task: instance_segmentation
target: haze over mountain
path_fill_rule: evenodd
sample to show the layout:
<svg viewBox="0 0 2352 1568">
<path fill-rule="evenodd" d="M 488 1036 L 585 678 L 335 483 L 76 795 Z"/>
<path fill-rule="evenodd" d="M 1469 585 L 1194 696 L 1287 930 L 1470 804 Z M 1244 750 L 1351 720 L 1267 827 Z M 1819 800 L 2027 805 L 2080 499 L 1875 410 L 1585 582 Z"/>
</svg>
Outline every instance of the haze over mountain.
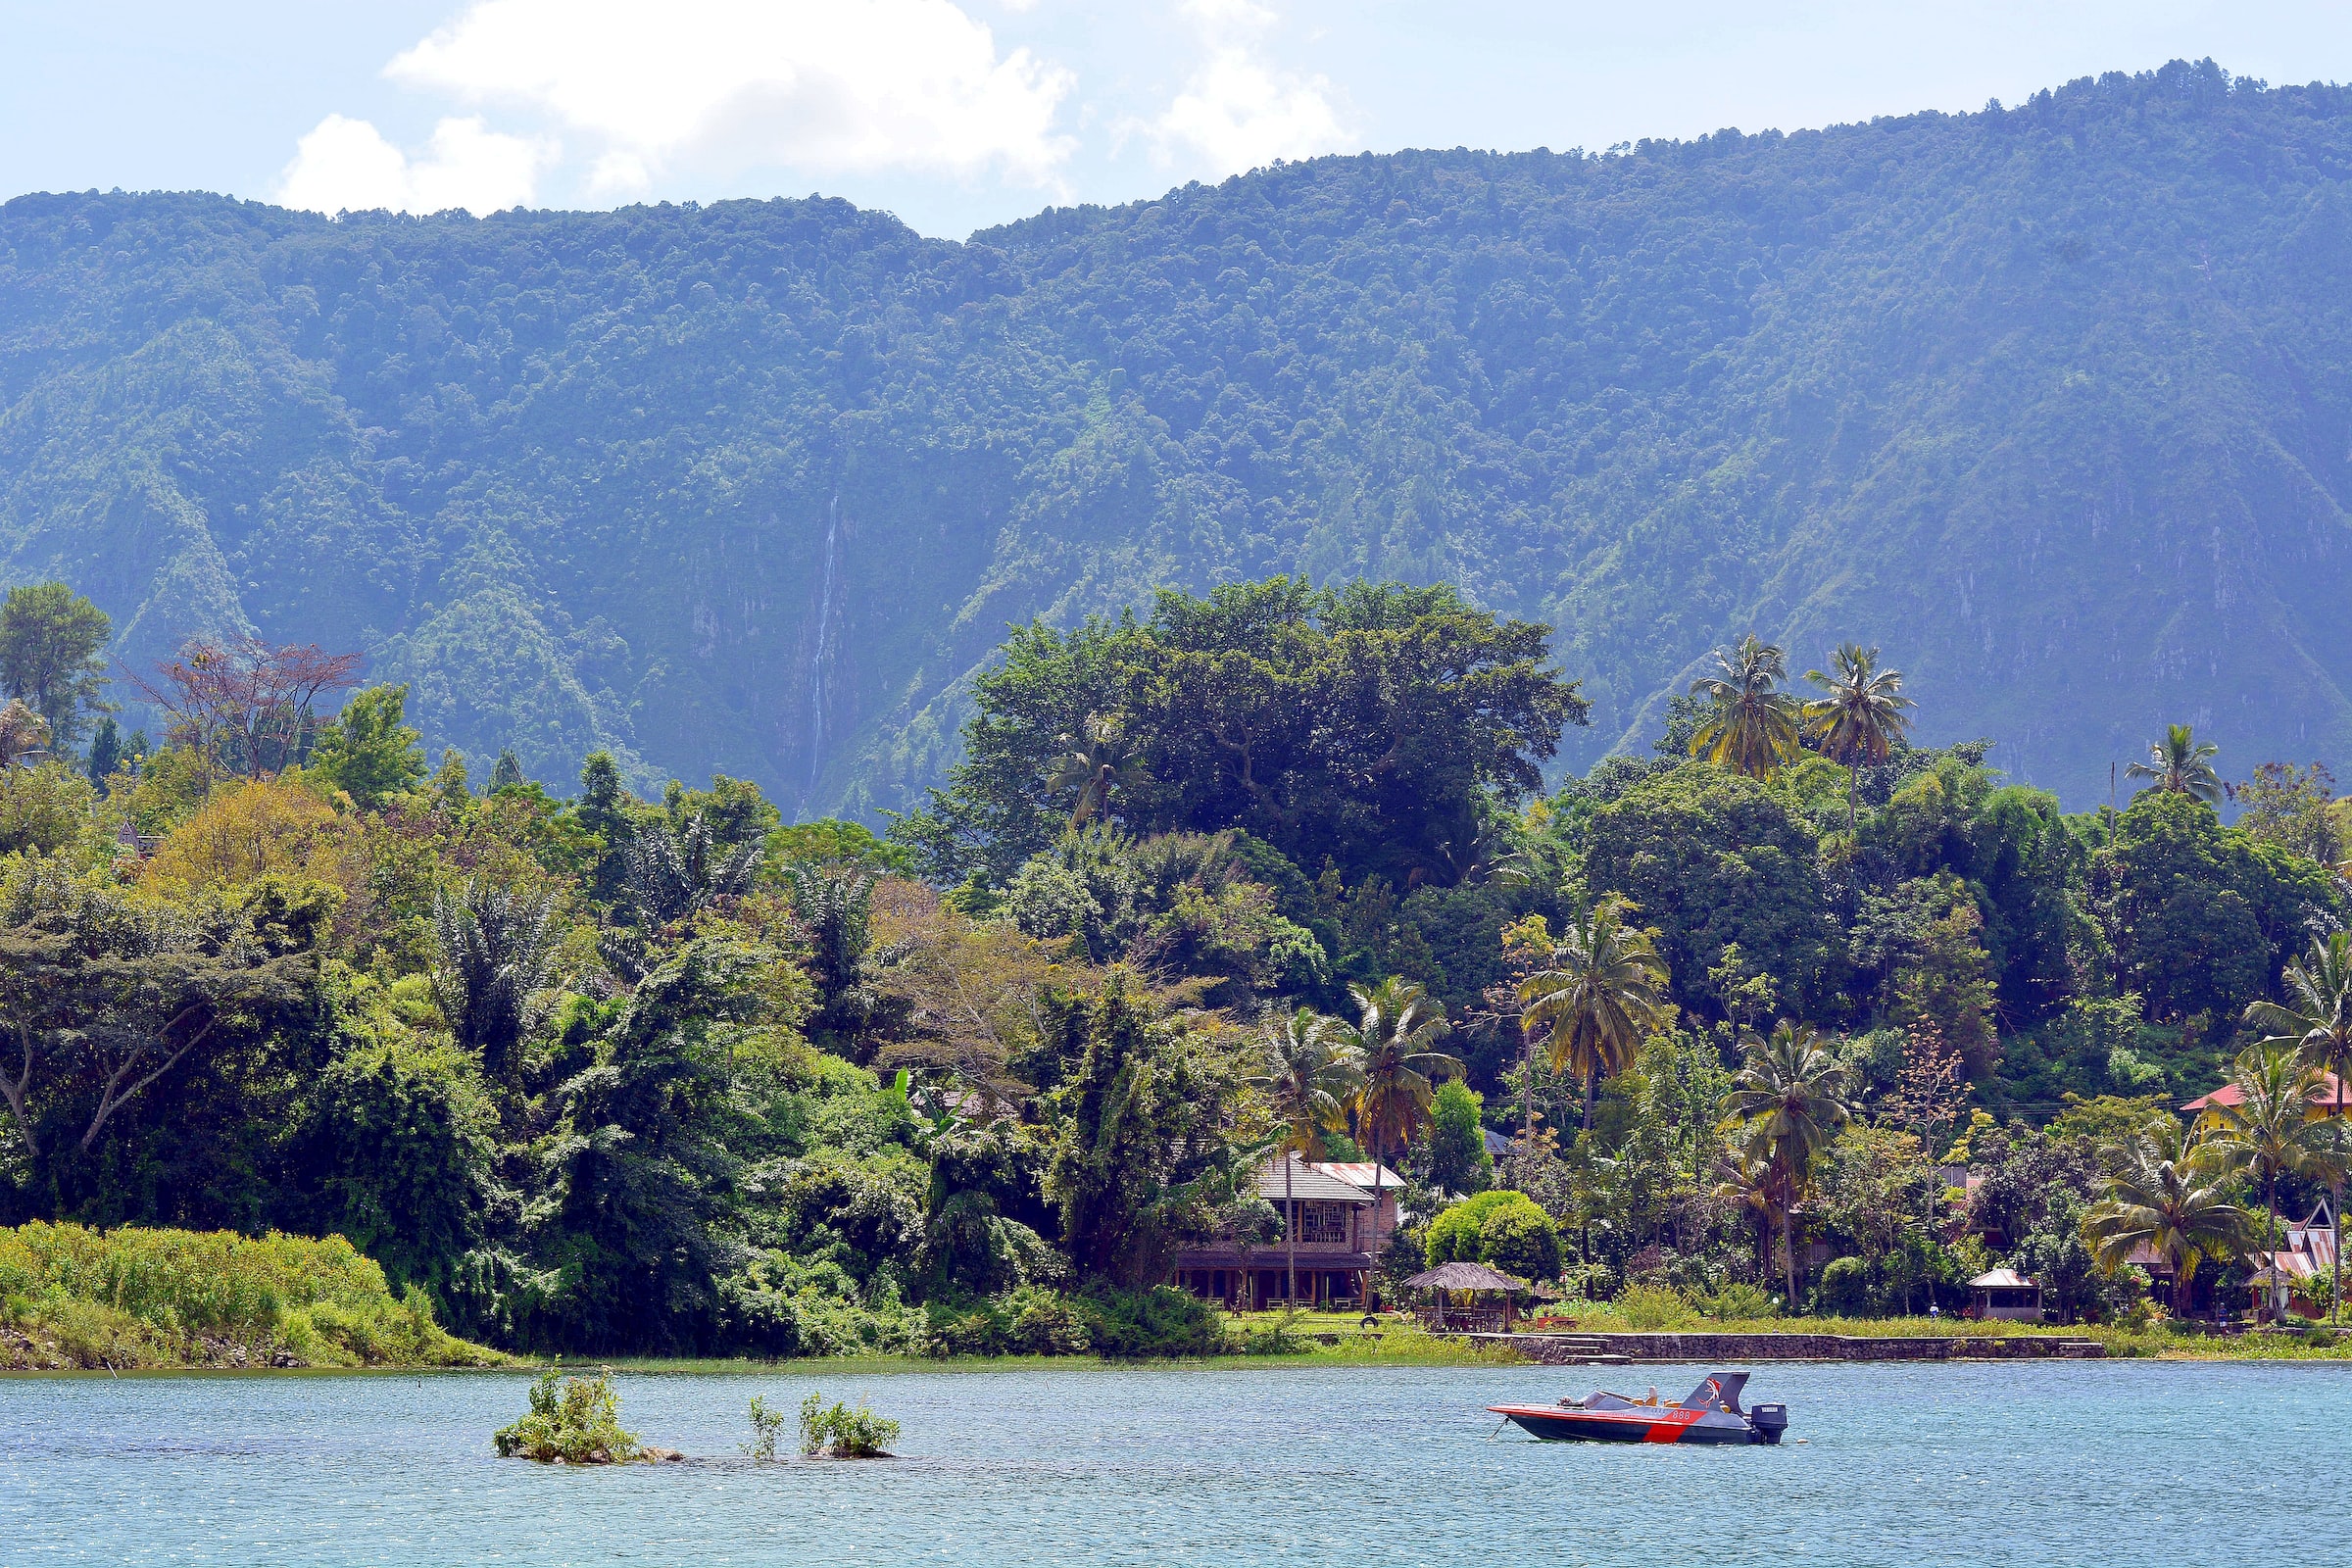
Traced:
<svg viewBox="0 0 2352 1568">
<path fill-rule="evenodd" d="M 2234 778 L 2265 759 L 2352 755 L 2344 608 L 2352 582 L 2352 94 L 2332 86 L 2267 89 L 2179 62 L 2153 74 L 2077 82 L 2009 110 L 1638 147 L 1617 156 L 1431 152 L 1313 160 L 1117 209 L 1059 210 L 955 245 L 832 201 L 337 220 L 207 195 L 33 195 L 0 207 L 0 580 L 66 579 L 115 615 L 121 659 L 145 662 L 200 628 L 368 649 L 372 676 L 413 682 L 412 719 L 484 762 L 504 745 L 554 785 L 606 746 L 643 782 L 720 771 L 757 780 L 789 810 L 868 812 L 912 802 L 952 758 L 965 681 L 1012 620 L 1118 610 L 1152 588 L 1277 571 L 1453 580 L 1485 606 L 1552 622 L 1558 656 L 1595 704 L 1562 765 L 1641 743 L 1709 648 L 1750 628 L 1786 642 L 1799 670 L 1845 637 L 1883 644 L 1921 703 L 1920 738 L 1997 737 L 1994 762 L 2087 807 L 2166 720 L 2193 720 Z"/>
</svg>

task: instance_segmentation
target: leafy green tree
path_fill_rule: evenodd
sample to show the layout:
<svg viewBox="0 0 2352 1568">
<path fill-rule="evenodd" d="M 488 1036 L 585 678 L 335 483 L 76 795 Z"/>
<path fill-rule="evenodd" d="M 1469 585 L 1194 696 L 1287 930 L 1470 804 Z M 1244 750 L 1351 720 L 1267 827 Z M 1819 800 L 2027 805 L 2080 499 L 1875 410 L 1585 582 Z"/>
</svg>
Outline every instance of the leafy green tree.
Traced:
<svg viewBox="0 0 2352 1568">
<path fill-rule="evenodd" d="M 1099 814 L 1108 815 L 1113 793 L 1134 784 L 1142 775 L 1140 757 L 1127 736 L 1124 718 L 1116 714 L 1090 714 L 1083 720 L 1076 734 L 1062 737 L 1063 749 L 1049 783 L 1056 793 L 1075 787 L 1077 794 L 1068 824 L 1074 831 Z"/>
<path fill-rule="evenodd" d="M 329 779 L 365 809 L 378 808 L 391 797 L 414 790 L 426 776 L 426 762 L 418 731 L 406 723 L 407 685 L 386 683 L 354 691 L 338 715 L 320 724 L 305 767 Z"/>
<path fill-rule="evenodd" d="M 1275 1149 L 1283 1166 L 1287 1300 L 1297 1300 L 1296 1250 L 1298 1231 L 1293 1186 L 1297 1157 L 1319 1152 L 1324 1134 L 1345 1124 L 1345 1100 L 1355 1086 L 1356 1069 L 1347 1051 L 1333 1040 L 1327 1019 L 1302 1006 L 1280 1020 L 1270 1020 L 1259 1036 L 1261 1059 L 1244 1081 L 1262 1095 L 1281 1134 Z"/>
<path fill-rule="evenodd" d="M 1624 894 L 1657 934 L 1657 951 L 1677 1003 L 1691 1011 L 1709 1008 L 1706 974 L 1720 964 L 1725 947 L 1736 942 L 1751 971 L 1771 975 L 1784 1008 L 1804 1016 L 1823 995 L 1830 977 L 1835 928 L 1819 867 L 1817 839 L 1781 799 L 1753 780 L 1709 765 L 1690 763 L 1642 782 L 1592 810 L 1584 829 L 1586 885 Z"/>
<path fill-rule="evenodd" d="M 486 792 L 494 793 L 503 788 L 518 786 L 524 783 L 524 775 L 518 760 L 509 747 L 501 751 L 486 786 Z"/>
<path fill-rule="evenodd" d="M 1195 1040 L 1176 1020 L 1154 1019 L 1116 972 L 1098 999 L 1066 998 L 1054 1004 L 1062 1019 L 1049 1028 L 1068 1031 L 1084 1042 L 1070 1079 L 1055 1095 L 1058 1128 L 1044 1186 L 1061 1220 L 1061 1244 L 1084 1275 L 1128 1290 L 1145 1290 L 1163 1279 L 1178 1249 L 1207 1238 L 1213 1213 L 1253 1172 L 1253 1163 L 1239 1160 L 1228 1118 L 1237 1084 L 1230 1060 Z"/>
<path fill-rule="evenodd" d="M 1475 1195 L 1493 1184 L 1494 1159 L 1488 1150 L 1482 1121 L 1483 1098 L 1458 1079 L 1450 1079 L 1439 1087 L 1434 1096 L 1427 1154 L 1429 1185 L 1440 1191 L 1457 1195 Z"/>
<path fill-rule="evenodd" d="M 1711 711 L 1690 737 L 1690 755 L 1755 779 L 1769 778 L 1796 755 L 1800 747 L 1802 711 L 1796 700 L 1780 686 L 1787 677 L 1784 652 L 1779 647 L 1763 643 L 1750 631 L 1735 646 L 1715 652 L 1719 673 L 1692 681 L 1690 692 L 1709 702 Z"/>
<path fill-rule="evenodd" d="M 2112 1276 L 2143 1244 L 2172 1264 L 2177 1284 L 2173 1311 L 2184 1316 L 2193 1301 L 2194 1276 L 2202 1261 L 2235 1259 L 2249 1245 L 2250 1217 L 2229 1195 L 2223 1149 L 2211 1142 L 2187 1142 L 2178 1122 L 2169 1119 L 2111 1154 L 2118 1170 L 2105 1180 L 2105 1196 L 2083 1216 L 2082 1229 L 2100 1267 Z"/>
<path fill-rule="evenodd" d="M 125 755 L 120 730 L 111 714 L 104 714 L 100 719 L 94 731 L 85 772 L 94 785 L 104 789 L 107 781 L 123 762 Z"/>
<path fill-rule="evenodd" d="M 2346 858 L 2346 846 L 2333 793 L 2333 774 L 2317 760 L 2300 770 L 2288 763 L 2274 761 L 2260 764 L 2251 779 L 2229 788 L 2230 800 L 2241 809 L 2236 825 L 2258 842 L 2273 844 L 2306 859 L 2331 867 Z"/>
<path fill-rule="evenodd" d="M 806 1027 L 814 1045 L 861 1062 L 871 1057 L 874 1043 L 865 1036 L 880 1004 L 866 971 L 872 898 L 876 880 L 872 872 L 852 866 L 797 864 L 786 868 L 787 887 L 810 945 L 809 971 L 816 988 L 818 1008 Z"/>
<path fill-rule="evenodd" d="M 1451 587 L 1352 584 L 1339 591 L 1313 589 L 1300 578 L 1220 585 L 1204 599 L 1163 589 L 1149 619 L 1092 620 L 1066 635 L 1039 625 L 1014 632 L 1000 666 L 978 676 L 964 758 L 927 808 L 893 827 L 936 881 L 955 882 L 979 869 L 1000 886 L 1080 815 L 1102 767 L 1069 768 L 1088 720 L 1120 714 L 1121 817 L 1137 832 L 1246 830 L 1301 866 L 1333 860 L 1350 885 L 1369 875 L 1457 883 L 1483 865 L 1481 809 L 1533 792 L 1567 724 L 1586 722 L 1590 704 L 1544 661 L 1547 628 L 1471 609 Z"/>
<path fill-rule="evenodd" d="M 559 933 L 554 920 L 554 894 L 533 895 L 474 878 L 460 891 L 439 890 L 432 909 L 439 956 L 431 978 L 434 1000 L 457 1045 L 476 1054 L 491 1082 L 519 1089 L 521 1046 L 540 1020 L 544 992 L 554 980 L 553 952 Z"/>
<path fill-rule="evenodd" d="M 105 661 L 98 656 L 112 634 L 111 620 L 101 610 L 61 581 L 12 588 L 0 606 L 0 686 L 10 697 L 24 701 L 43 718 L 61 749 L 70 749 L 79 737 L 84 715 L 103 710 L 100 694 L 107 682 Z"/>
<path fill-rule="evenodd" d="M 1858 833 L 1857 785 L 1862 766 L 1884 762 L 1910 725 L 1905 711 L 1916 705 L 1901 695 L 1902 672 L 1878 667 L 1879 649 L 1841 643 L 1833 656 L 1834 675 L 1811 669 L 1806 678 L 1823 689 L 1824 697 L 1805 706 L 1802 715 L 1805 732 L 1823 754 L 1848 768 L 1848 834 Z"/>
<path fill-rule="evenodd" d="M 1393 976 L 1372 987 L 1349 986 L 1359 1016 L 1353 1024 L 1334 1019 L 1326 1031 L 1334 1046 L 1347 1053 L 1356 1078 L 1351 1103 L 1358 1139 L 1374 1161 L 1392 1158 L 1426 1122 L 1434 1100 L 1435 1082 L 1441 1075 L 1460 1075 L 1466 1070 L 1459 1060 L 1435 1049 L 1452 1029 L 1442 1008 L 1420 984 Z"/>
<path fill-rule="evenodd" d="M 2149 760 L 2132 762 L 2126 769 L 2127 776 L 2150 780 L 2143 790 L 2184 795 L 2211 805 L 2218 805 L 2226 790 L 2210 760 L 2219 754 L 2217 745 L 2195 742 L 2191 725 L 2169 725 L 2165 739 L 2149 744 Z"/>
<path fill-rule="evenodd" d="M 1725 1124 L 1752 1140 L 1776 1170 L 1778 1191 L 1786 1197 L 1779 1205 L 1780 1260 L 1791 1308 L 1796 1300 L 1790 1211 L 1811 1182 L 1814 1158 L 1852 1115 L 1853 1071 L 1834 1057 L 1809 1026 L 1784 1022 L 1766 1039 L 1749 1041 L 1743 1064 L 1721 1107 Z"/>
<path fill-rule="evenodd" d="M 612 905 L 624 895 L 628 876 L 627 847 L 634 835 L 634 821 L 629 810 L 634 802 L 622 780 L 618 766 L 610 752 L 596 751 L 584 760 L 580 778 L 581 792 L 572 808 L 580 826 L 595 836 L 600 847 L 589 891 L 601 903 Z"/>
<path fill-rule="evenodd" d="M 2298 942 L 2309 911 L 2334 907 L 2337 897 L 2325 870 L 2223 826 L 2212 808 L 2189 794 L 2152 789 L 2137 797 L 2117 821 L 2114 842 L 2091 852 L 2086 899 L 2114 953 L 2121 988 L 2141 994 L 2153 1020 L 2180 1019 L 2202 1012 L 2232 1018 L 2267 989 L 2288 944 Z"/>
<path fill-rule="evenodd" d="M 656 927 L 688 919 L 723 899 L 740 896 L 752 888 L 763 851 L 760 838 L 730 849 L 713 829 L 710 819 L 699 813 L 690 815 L 679 829 L 658 820 L 635 825 L 625 848 L 628 895 L 645 923 Z"/>
<path fill-rule="evenodd" d="M 1572 1072 L 1584 1082 L 1584 1130 L 1591 1131 L 1594 1092 L 1599 1079 L 1625 1070 L 1645 1038 L 1663 1028 L 1669 1013 L 1665 998 L 1668 976 L 1649 934 L 1626 921 L 1634 906 L 1614 893 L 1598 898 L 1583 917 L 1569 920 L 1558 940 L 1551 941 L 1540 915 L 1521 928 L 1536 964 L 1517 986 L 1523 1031 L 1528 1041 L 1531 1093 L 1535 1041 L 1543 1037 L 1552 1072 Z M 1526 1138 L 1534 1136 L 1532 1098 L 1527 1111 Z"/>
</svg>

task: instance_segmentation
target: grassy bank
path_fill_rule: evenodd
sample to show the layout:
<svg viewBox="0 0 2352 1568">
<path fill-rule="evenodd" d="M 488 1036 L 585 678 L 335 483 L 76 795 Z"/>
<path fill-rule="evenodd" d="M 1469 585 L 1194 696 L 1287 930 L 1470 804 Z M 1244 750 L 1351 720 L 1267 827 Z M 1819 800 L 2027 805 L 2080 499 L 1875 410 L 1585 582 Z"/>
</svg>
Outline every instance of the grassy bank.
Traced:
<svg viewBox="0 0 2352 1568">
<path fill-rule="evenodd" d="M 1971 1322 L 1950 1317 L 1846 1318 L 1832 1316 L 1721 1320 L 1691 1314 L 1663 1318 L 1654 1313 L 1622 1314 L 1600 1305 L 1575 1314 L 1575 1328 L 1563 1332 L 1613 1333 L 1835 1334 L 1859 1338 L 1988 1338 L 2044 1337 L 2097 1341 L 2113 1358 L 2245 1360 L 2352 1360 L 2352 1332 L 2309 1336 L 2249 1333 L 2225 1337 L 2172 1332 L 2164 1327 L 2144 1328 L 2104 1325 L 2036 1325 L 2009 1322 Z"/>
<path fill-rule="evenodd" d="M 401 1367 L 495 1365 L 508 1358 L 442 1332 L 420 1292 L 394 1298 L 380 1268 L 339 1237 L 317 1241 L 274 1235 L 257 1240 L 229 1233 L 123 1228 L 104 1233 L 79 1226 L 35 1222 L 0 1232 L 0 1370 L 282 1367 Z"/>
</svg>

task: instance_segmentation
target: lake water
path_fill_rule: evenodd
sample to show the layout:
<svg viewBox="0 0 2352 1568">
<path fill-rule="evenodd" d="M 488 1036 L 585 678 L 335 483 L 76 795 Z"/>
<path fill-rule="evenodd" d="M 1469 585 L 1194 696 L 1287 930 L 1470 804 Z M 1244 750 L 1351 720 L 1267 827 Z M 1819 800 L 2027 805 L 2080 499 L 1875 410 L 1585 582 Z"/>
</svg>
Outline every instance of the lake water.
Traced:
<svg viewBox="0 0 2352 1568">
<path fill-rule="evenodd" d="M 624 1425 L 710 1463 L 570 1470 L 494 1458 L 488 1434 L 522 1410 L 527 1379 L 506 1375 L 0 1379 L 0 1563 L 442 1564 L 1547 1564 L 2136 1565 L 2352 1563 L 2342 1501 L 2352 1485 L 2352 1367 L 2115 1364 L 1862 1366 L 1759 1365 L 1747 1396 L 1790 1404 L 1792 1443 L 1774 1449 L 1542 1445 L 1497 1427 L 1483 1405 L 1612 1388 L 1680 1397 L 1705 1369 L 1204 1369 L 735 1375 L 635 1374 L 618 1378 Z M 753 1393 L 792 1407 L 811 1388 L 869 1401 L 904 1424 L 899 1461 L 754 1466 L 734 1456 Z"/>
</svg>

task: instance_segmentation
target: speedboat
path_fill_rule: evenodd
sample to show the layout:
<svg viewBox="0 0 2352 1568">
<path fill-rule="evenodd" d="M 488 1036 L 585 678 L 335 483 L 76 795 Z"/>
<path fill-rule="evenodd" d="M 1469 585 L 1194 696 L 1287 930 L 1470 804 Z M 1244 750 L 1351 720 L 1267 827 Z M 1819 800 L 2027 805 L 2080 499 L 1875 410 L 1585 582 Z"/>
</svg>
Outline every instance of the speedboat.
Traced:
<svg viewBox="0 0 2352 1568">
<path fill-rule="evenodd" d="M 1542 1440 L 1715 1444 L 1779 1444 L 1788 1421 L 1786 1404 L 1761 1404 L 1742 1410 L 1739 1397 L 1750 1375 L 1741 1371 L 1710 1374 L 1682 1402 L 1661 1404 L 1654 1389 L 1642 1401 L 1603 1390 L 1581 1399 L 1564 1399 L 1555 1405 L 1504 1405 L 1487 1407 Z"/>
</svg>

